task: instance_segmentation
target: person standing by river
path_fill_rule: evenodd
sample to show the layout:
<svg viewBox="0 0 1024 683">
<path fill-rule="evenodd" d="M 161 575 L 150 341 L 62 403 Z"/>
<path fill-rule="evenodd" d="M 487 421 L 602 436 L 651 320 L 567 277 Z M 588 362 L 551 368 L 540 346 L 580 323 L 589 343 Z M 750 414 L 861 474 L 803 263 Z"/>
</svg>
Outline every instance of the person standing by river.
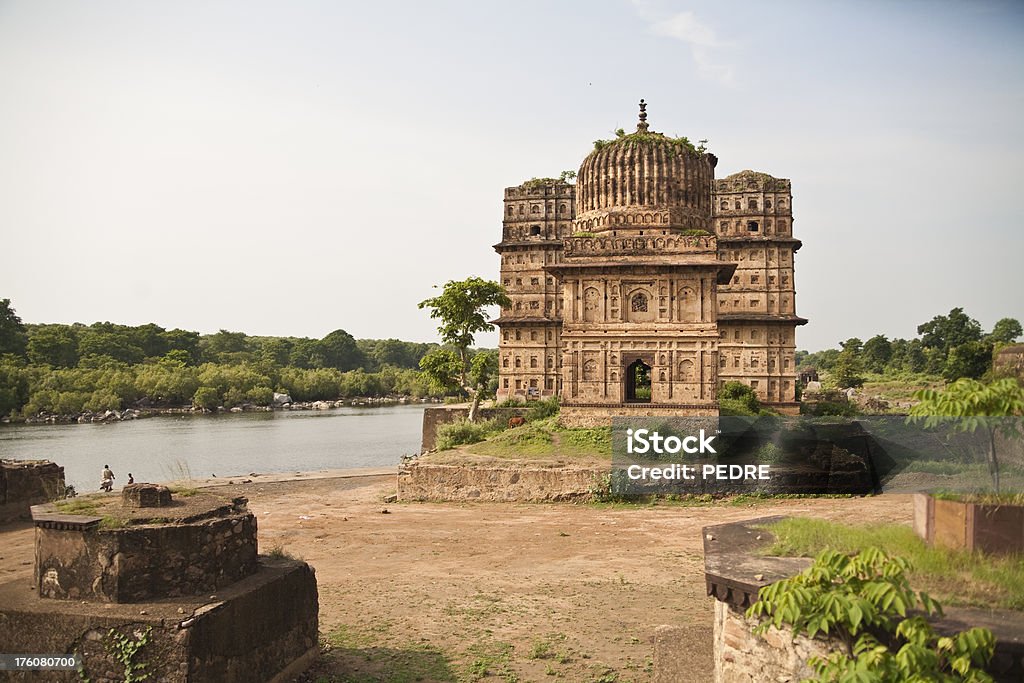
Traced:
<svg viewBox="0 0 1024 683">
<path fill-rule="evenodd" d="M 104 465 L 102 473 L 101 490 L 109 493 L 112 489 L 115 476 L 109 466 L 110 465 Z"/>
</svg>

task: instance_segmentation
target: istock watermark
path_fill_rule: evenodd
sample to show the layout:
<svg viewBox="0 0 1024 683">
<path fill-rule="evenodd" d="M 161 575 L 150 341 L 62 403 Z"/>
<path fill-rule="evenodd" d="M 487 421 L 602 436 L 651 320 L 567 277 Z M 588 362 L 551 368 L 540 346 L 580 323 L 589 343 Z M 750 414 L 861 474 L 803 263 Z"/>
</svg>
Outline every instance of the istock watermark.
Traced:
<svg viewBox="0 0 1024 683">
<path fill-rule="evenodd" d="M 998 480 L 1002 491 L 1024 491 L 1024 429 L 1021 418 L 996 418 L 977 424 L 951 418 L 927 426 L 900 416 L 829 418 L 761 416 L 757 417 L 717 417 L 617 418 L 613 419 L 611 493 L 621 496 L 660 494 L 721 495 L 747 493 L 794 494 L 860 494 L 936 490 L 964 492 L 986 491 Z"/>
</svg>

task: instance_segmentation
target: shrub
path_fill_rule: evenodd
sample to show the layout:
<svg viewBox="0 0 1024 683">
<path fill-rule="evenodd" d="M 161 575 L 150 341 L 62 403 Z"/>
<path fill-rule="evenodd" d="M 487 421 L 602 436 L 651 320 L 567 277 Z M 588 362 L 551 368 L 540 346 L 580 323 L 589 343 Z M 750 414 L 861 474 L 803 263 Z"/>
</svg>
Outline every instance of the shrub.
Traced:
<svg viewBox="0 0 1024 683">
<path fill-rule="evenodd" d="M 556 395 L 549 398 L 532 402 L 524 418 L 529 422 L 537 421 L 559 414 L 559 399 Z"/>
<path fill-rule="evenodd" d="M 201 386 L 196 391 L 192 399 L 194 407 L 211 410 L 215 410 L 220 404 L 220 394 L 215 387 Z"/>
<path fill-rule="evenodd" d="M 844 648 L 825 657 L 812 657 L 809 661 L 823 683 L 833 681 L 966 681 L 979 682 L 992 680 L 982 669 L 994 653 L 995 637 L 987 629 L 973 628 L 950 637 L 938 637 L 924 616 L 907 616 L 908 611 L 921 610 L 927 615 L 942 614 L 941 606 L 924 592 L 913 591 L 905 574 L 909 564 L 900 557 L 890 557 L 879 548 L 869 547 L 852 557 L 832 550 L 823 550 L 810 567 L 797 576 L 777 582 L 760 590 L 758 601 L 746 611 L 749 617 L 768 617 L 754 630 L 762 634 L 771 627 L 790 626 L 795 635 L 803 633 L 812 638 L 819 633 L 837 638 Z"/>
<path fill-rule="evenodd" d="M 463 420 L 443 425 L 437 429 L 436 443 L 437 450 L 447 450 L 456 446 L 480 442 L 501 431 L 504 427 L 501 420 L 496 418 L 490 420 L 475 422 L 470 422 Z"/>
</svg>

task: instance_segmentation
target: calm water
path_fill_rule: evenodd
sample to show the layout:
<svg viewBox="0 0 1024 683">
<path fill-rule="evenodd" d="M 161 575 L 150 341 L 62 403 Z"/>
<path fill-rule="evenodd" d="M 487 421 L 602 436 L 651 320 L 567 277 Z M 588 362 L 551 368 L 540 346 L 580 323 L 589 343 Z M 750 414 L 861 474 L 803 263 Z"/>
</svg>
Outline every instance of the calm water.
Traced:
<svg viewBox="0 0 1024 683">
<path fill-rule="evenodd" d="M 55 425 L 0 425 L 0 457 L 20 459 L 49 459 L 65 467 L 66 481 L 82 493 L 98 490 L 102 466 L 109 463 L 116 476 L 115 485 L 124 485 L 130 471 L 137 481 L 159 482 L 182 478 L 183 469 L 195 477 L 236 476 L 255 472 L 259 473 L 397 466 L 401 456 L 419 451 L 423 405 L 306 411 L 230 414 L 211 416 L 164 416 L 111 424 Z"/>
</svg>

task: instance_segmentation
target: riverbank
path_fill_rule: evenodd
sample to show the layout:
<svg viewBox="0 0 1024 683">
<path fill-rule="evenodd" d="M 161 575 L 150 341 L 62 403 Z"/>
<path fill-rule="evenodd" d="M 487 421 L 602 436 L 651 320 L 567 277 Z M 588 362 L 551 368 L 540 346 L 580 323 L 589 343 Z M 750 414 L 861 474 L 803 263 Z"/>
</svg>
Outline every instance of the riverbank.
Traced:
<svg viewBox="0 0 1024 683">
<path fill-rule="evenodd" d="M 383 397 L 361 397 L 328 401 L 296 402 L 287 402 L 264 406 L 248 403 L 228 408 L 221 406 L 215 409 L 202 408 L 192 405 L 183 406 L 130 408 L 122 410 L 90 411 L 74 414 L 61 414 L 43 413 L 27 417 L 15 417 L 7 416 L 0 419 L 1 424 L 81 424 L 110 423 L 163 416 L 198 415 L 207 415 L 223 413 L 324 410 L 347 407 L 376 407 L 398 405 L 431 404 L 442 403 L 438 398 L 420 398 L 408 396 L 385 396 Z"/>
<path fill-rule="evenodd" d="M 320 628 L 328 650 L 303 681 L 471 681 L 482 680 L 653 681 L 653 636 L 659 624 L 682 626 L 685 649 L 692 655 L 691 681 L 710 681 L 712 601 L 704 592 L 701 526 L 775 514 L 804 515 L 848 522 L 894 522 L 910 525 L 912 508 L 909 496 L 880 496 L 872 498 L 766 500 L 704 506 L 468 503 L 385 503 L 396 490 L 396 474 L 367 471 L 307 472 L 236 478 L 209 478 L 199 483 L 226 487 L 231 493 L 246 496 L 259 521 L 260 552 L 279 552 L 300 557 L 316 567 L 320 599 Z M 0 577 L 31 580 L 33 551 L 31 526 L 0 527 Z"/>
</svg>

